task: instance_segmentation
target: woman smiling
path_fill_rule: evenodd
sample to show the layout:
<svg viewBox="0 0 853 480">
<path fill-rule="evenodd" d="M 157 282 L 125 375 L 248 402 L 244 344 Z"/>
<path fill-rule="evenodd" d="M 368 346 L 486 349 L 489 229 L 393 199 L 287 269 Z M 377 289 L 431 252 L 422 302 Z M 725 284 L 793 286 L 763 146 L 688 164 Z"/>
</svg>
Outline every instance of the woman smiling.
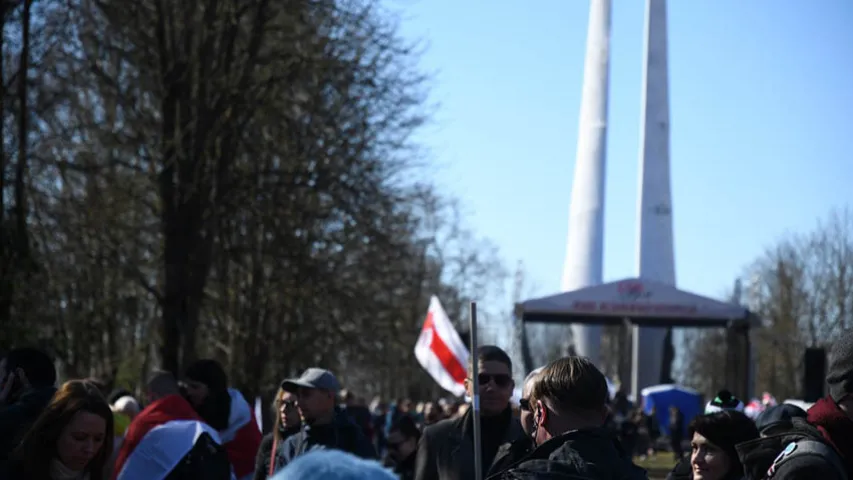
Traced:
<svg viewBox="0 0 853 480">
<path fill-rule="evenodd" d="M 688 433 L 691 439 L 691 454 L 690 461 L 693 480 L 737 480 L 744 476 L 743 469 L 735 449 L 737 444 L 758 438 L 759 433 L 753 421 L 741 412 L 728 410 L 713 414 L 698 416 L 691 423 L 688 428 Z"/>
</svg>

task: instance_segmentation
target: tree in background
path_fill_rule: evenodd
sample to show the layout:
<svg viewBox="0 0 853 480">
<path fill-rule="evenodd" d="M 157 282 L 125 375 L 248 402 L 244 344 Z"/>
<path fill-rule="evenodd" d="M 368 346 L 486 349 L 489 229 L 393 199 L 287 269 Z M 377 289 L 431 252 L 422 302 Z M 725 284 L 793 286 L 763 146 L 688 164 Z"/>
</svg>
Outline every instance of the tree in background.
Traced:
<svg viewBox="0 0 853 480">
<path fill-rule="evenodd" d="M 762 319 L 763 327 L 753 330 L 752 340 L 756 363 L 756 392 L 769 391 L 779 398 L 798 398 L 802 395 L 803 359 L 805 349 L 809 347 L 829 348 L 839 332 L 853 327 L 853 211 L 846 209 L 832 211 L 812 232 L 787 236 L 770 248 L 747 268 L 744 303 Z M 709 395 L 725 385 L 725 333 L 716 329 L 686 333 L 683 349 L 687 354 L 683 376 L 684 382 Z"/>
<path fill-rule="evenodd" d="M 417 49 L 399 38 L 394 15 L 372 0 L 211 0 L 189 1 L 41 0 L 3 3 L 3 101 L 0 106 L 4 131 L 0 163 L 0 329 L 4 345 L 38 344 L 55 354 L 65 377 L 101 377 L 108 385 L 139 386 L 156 365 L 180 373 L 194 358 L 211 357 L 222 361 L 235 385 L 251 395 L 269 390 L 284 377 L 316 364 L 332 369 L 362 394 L 417 396 L 433 392 L 434 384 L 411 355 L 431 295 L 438 294 L 452 319 L 464 322 L 468 300 L 485 301 L 502 287 L 504 272 L 495 247 L 466 229 L 458 206 L 432 185 L 429 166 L 412 137 L 429 118 L 426 79 L 416 67 Z"/>
</svg>

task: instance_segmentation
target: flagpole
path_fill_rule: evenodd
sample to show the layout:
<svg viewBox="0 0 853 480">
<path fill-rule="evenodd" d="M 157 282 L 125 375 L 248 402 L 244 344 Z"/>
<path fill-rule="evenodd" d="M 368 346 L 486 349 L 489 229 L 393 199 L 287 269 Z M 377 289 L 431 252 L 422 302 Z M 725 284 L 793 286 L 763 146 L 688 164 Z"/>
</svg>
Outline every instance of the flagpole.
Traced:
<svg viewBox="0 0 853 480">
<path fill-rule="evenodd" d="M 471 375 L 472 391 L 473 429 L 474 445 L 474 460 L 475 480 L 483 480 L 483 475 L 481 436 L 480 402 L 478 372 L 479 368 L 477 354 L 478 349 L 477 326 L 477 307 L 476 302 L 471 301 L 470 306 L 470 355 L 469 353 Z"/>
</svg>

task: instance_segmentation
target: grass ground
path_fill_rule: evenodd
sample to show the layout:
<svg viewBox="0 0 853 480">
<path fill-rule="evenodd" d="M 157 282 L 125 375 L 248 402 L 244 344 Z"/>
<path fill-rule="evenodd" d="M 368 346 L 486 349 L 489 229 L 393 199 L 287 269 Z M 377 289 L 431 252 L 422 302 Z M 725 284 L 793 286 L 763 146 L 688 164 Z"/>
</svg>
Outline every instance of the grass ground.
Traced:
<svg viewBox="0 0 853 480">
<path fill-rule="evenodd" d="M 661 480 L 665 479 L 666 475 L 671 471 L 675 464 L 675 458 L 671 452 L 660 452 L 655 455 L 644 458 L 646 459 L 634 458 L 635 463 L 648 471 L 649 478 L 655 480 Z"/>
</svg>

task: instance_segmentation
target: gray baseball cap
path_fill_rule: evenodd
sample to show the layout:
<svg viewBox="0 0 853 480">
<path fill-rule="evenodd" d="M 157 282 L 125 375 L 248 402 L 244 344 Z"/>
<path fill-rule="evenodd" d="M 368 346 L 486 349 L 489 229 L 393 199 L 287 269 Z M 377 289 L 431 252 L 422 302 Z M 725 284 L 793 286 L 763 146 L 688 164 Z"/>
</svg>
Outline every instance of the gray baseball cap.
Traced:
<svg viewBox="0 0 853 480">
<path fill-rule="evenodd" d="M 284 390 L 291 393 L 295 392 L 300 388 L 310 388 L 330 391 L 336 394 L 341 390 L 340 384 L 336 377 L 329 371 L 324 369 L 311 367 L 305 370 L 299 378 L 286 380 L 282 382 L 281 387 Z"/>
</svg>

